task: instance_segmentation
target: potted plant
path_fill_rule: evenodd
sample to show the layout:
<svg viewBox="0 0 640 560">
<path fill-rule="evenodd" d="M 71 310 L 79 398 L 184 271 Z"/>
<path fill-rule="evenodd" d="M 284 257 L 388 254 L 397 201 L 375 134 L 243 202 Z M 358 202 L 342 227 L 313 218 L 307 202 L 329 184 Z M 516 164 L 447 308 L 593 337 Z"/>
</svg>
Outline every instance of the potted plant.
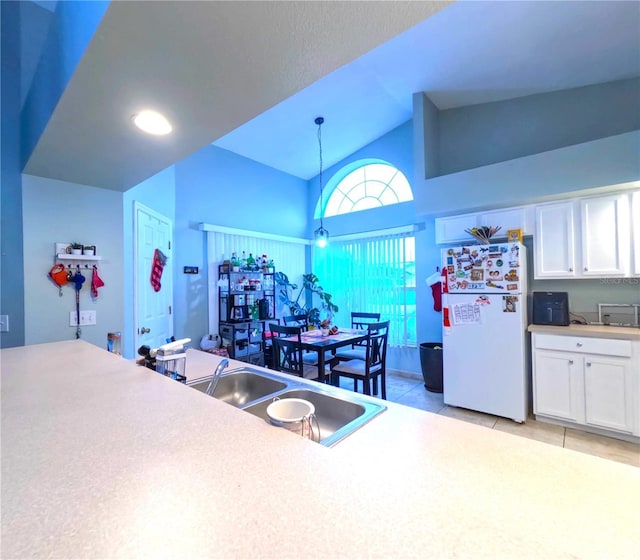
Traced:
<svg viewBox="0 0 640 560">
<path fill-rule="evenodd" d="M 84 255 L 95 256 L 96 249 L 95 245 L 89 246 L 85 245 L 83 248 L 83 253 Z"/>
<path fill-rule="evenodd" d="M 76 242 L 72 242 L 70 245 L 71 250 L 71 254 L 77 255 L 81 255 L 83 251 L 84 245 L 81 243 Z"/>
<path fill-rule="evenodd" d="M 319 279 L 315 274 L 311 273 L 303 275 L 303 284 L 294 299 L 294 293 L 298 288 L 297 284 L 292 284 L 285 273 L 281 272 L 276 272 L 274 278 L 277 285 L 280 286 L 279 296 L 279 300 L 287 306 L 292 315 L 306 313 L 308 316 L 309 324 L 317 328 L 323 328 L 322 323 L 330 325 L 334 313 L 338 312 L 339 309 L 337 305 L 333 303 L 331 294 L 326 292 L 319 284 Z M 313 305 L 314 299 L 321 301 L 319 307 Z M 301 298 L 304 293 L 304 305 L 300 303 Z"/>
</svg>

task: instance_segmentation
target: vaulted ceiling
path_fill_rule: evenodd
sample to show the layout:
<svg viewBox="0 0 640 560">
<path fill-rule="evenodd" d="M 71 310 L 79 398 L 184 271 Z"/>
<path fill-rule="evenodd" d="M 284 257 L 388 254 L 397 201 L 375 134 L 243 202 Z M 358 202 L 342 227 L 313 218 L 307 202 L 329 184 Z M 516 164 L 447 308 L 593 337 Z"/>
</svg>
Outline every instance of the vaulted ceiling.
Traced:
<svg viewBox="0 0 640 560">
<path fill-rule="evenodd" d="M 623 1 L 487 2 L 112 2 L 54 111 L 25 169 L 28 173 L 123 191 L 211 143 L 304 179 L 317 174 L 316 115 L 325 116 L 323 136 L 325 165 L 331 165 L 411 118 L 413 92 L 425 91 L 440 110 L 532 94 L 640 76 L 640 3 Z M 174 124 L 174 133 L 163 138 L 146 136 L 132 127 L 130 116 L 145 106 L 163 111 Z"/>
</svg>

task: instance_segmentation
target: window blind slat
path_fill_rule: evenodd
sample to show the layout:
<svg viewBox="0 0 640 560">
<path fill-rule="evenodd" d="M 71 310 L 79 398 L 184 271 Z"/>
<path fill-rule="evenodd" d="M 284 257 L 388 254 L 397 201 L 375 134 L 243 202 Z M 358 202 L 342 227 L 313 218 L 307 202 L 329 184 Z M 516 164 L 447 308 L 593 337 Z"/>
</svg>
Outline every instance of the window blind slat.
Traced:
<svg viewBox="0 0 640 560">
<path fill-rule="evenodd" d="M 326 291 L 332 294 L 333 300 L 339 307 L 339 311 L 334 318 L 334 322 L 339 325 L 350 325 L 350 311 L 380 312 L 383 319 L 391 321 L 389 332 L 389 344 L 396 346 L 416 346 L 415 295 L 415 281 L 411 280 L 415 269 L 414 256 L 414 235 L 408 232 L 364 239 L 333 240 L 327 248 L 313 252 L 313 269 Z"/>
<path fill-rule="evenodd" d="M 286 273 L 291 282 L 300 285 L 302 284 L 302 276 L 305 271 L 306 247 L 299 243 L 281 241 L 251 236 L 209 231 L 207 235 L 208 291 L 209 333 L 218 333 L 219 313 L 218 290 L 218 266 L 225 258 L 229 259 L 234 251 L 240 259 L 243 250 L 248 258 L 250 252 L 254 256 L 266 254 L 269 259 L 273 259 L 276 271 Z M 278 288 L 276 285 L 276 316 L 281 317 L 284 313 L 279 298 Z"/>
</svg>

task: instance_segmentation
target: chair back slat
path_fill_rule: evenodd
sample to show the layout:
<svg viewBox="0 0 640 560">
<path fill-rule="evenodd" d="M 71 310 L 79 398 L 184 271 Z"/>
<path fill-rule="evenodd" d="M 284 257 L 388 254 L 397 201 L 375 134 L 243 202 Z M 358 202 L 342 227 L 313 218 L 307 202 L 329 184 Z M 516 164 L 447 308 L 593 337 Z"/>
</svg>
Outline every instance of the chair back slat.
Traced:
<svg viewBox="0 0 640 560">
<path fill-rule="evenodd" d="M 351 312 L 351 322 L 352 328 L 363 329 L 367 328 L 367 325 L 371 323 L 375 323 L 380 321 L 381 314 L 373 312 Z"/>
<path fill-rule="evenodd" d="M 367 325 L 366 354 L 366 367 L 368 372 L 380 368 L 385 368 L 386 364 L 386 359 L 388 332 L 390 321 L 383 321 L 385 322 L 371 323 Z"/>
<path fill-rule="evenodd" d="M 303 377 L 304 373 L 304 366 L 302 358 L 301 336 L 302 328 L 299 326 L 290 326 L 286 325 L 270 324 L 271 338 L 273 346 L 273 363 L 275 370 Z M 295 340 L 286 340 L 293 337 Z"/>
<path fill-rule="evenodd" d="M 286 326 L 297 326 L 302 327 L 303 331 L 307 331 L 309 328 L 309 318 L 308 314 L 294 314 L 294 315 L 283 317 L 283 321 Z"/>
<path fill-rule="evenodd" d="M 352 328 L 357 329 L 366 329 L 370 324 L 380 322 L 380 313 L 368 312 L 351 312 L 351 320 Z M 361 347 L 363 348 L 366 344 L 366 340 L 352 345 L 352 348 Z"/>
</svg>

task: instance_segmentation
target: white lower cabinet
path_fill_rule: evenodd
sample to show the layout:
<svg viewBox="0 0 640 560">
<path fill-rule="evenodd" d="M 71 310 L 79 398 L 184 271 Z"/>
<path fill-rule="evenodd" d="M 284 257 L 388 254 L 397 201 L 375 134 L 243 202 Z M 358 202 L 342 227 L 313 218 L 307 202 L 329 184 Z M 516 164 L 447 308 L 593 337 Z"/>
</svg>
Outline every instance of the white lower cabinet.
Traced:
<svg viewBox="0 0 640 560">
<path fill-rule="evenodd" d="M 577 422 L 582 414 L 579 410 L 580 382 L 581 372 L 574 356 L 561 353 L 539 350 L 535 355 L 534 412 L 536 413 Z"/>
<path fill-rule="evenodd" d="M 534 413 L 538 419 L 558 420 L 580 426 L 588 427 L 635 436 L 640 436 L 640 382 L 638 342 L 582 337 L 542 334 L 532 333 L 533 358 L 533 389 Z"/>
<path fill-rule="evenodd" d="M 587 355 L 583 357 L 585 416 L 585 424 L 629 433 L 633 433 L 633 388 L 631 364 L 629 359 Z"/>
</svg>

